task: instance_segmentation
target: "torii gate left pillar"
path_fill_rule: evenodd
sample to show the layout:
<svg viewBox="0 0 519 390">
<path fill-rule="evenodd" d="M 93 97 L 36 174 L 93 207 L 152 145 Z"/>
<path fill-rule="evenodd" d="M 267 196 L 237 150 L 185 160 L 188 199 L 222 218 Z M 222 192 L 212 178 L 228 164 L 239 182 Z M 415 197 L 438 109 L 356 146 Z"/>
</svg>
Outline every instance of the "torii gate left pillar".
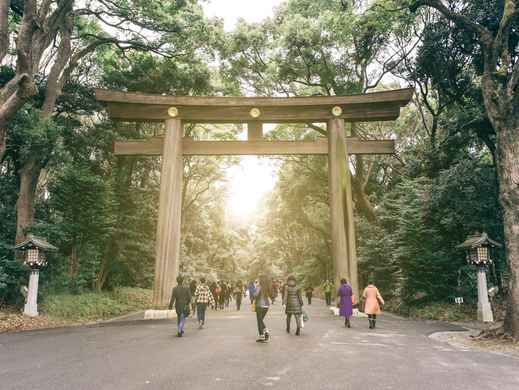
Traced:
<svg viewBox="0 0 519 390">
<path fill-rule="evenodd" d="M 180 119 L 167 119 L 166 124 L 166 131 L 163 146 L 159 209 L 156 243 L 155 272 L 153 295 L 153 306 L 158 307 L 169 301 L 172 287 L 178 274 L 181 242 L 181 225 L 183 166 L 183 154 L 182 147 L 183 125 Z"/>
</svg>

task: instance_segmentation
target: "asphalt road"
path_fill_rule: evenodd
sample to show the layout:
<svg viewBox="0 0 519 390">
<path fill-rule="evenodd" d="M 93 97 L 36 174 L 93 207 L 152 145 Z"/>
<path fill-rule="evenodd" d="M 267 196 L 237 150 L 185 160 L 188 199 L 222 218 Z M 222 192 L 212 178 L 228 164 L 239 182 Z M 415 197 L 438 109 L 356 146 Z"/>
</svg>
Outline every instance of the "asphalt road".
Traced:
<svg viewBox="0 0 519 390">
<path fill-rule="evenodd" d="M 368 330 L 366 318 L 354 318 L 351 330 L 344 328 L 341 319 L 331 316 L 319 301 L 307 309 L 311 318 L 300 337 L 285 334 L 284 321 L 279 305 L 275 306 L 265 320 L 271 331 L 272 341 L 267 344 L 256 343 L 256 327 L 254 314 L 247 305 L 242 311 L 208 312 L 207 328 L 198 331 L 194 320 L 188 320 L 185 338 L 175 338 L 175 322 L 170 321 L 129 323 L 115 323 L 105 326 L 0 334 L 0 390 L 7 390 L 154 389 L 180 390 L 261 389 L 269 388 L 303 390 L 310 389 L 400 389 L 438 390 L 445 389 L 480 389 L 519 390 L 519 360 L 501 355 L 459 348 L 430 339 L 428 335 L 437 331 L 454 330 L 446 325 L 404 320 L 390 315 L 381 316 L 376 330 Z"/>
</svg>

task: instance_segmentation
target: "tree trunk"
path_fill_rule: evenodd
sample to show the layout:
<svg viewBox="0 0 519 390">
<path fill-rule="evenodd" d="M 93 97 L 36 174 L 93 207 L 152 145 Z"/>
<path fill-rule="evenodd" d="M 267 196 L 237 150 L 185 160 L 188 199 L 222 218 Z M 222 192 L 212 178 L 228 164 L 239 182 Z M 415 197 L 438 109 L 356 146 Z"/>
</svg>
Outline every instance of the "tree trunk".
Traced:
<svg viewBox="0 0 519 390">
<path fill-rule="evenodd" d="M 5 122 L 6 121 L 0 120 L 0 164 L 3 160 L 4 155 L 6 148 L 6 143 L 7 139 L 6 138 L 7 130 L 7 126 Z"/>
<path fill-rule="evenodd" d="M 76 278 L 78 273 L 79 263 L 78 265 L 77 249 L 75 245 L 73 243 L 69 257 L 69 287 L 72 291 L 76 286 Z M 72 240 L 75 241 L 75 239 Z"/>
<path fill-rule="evenodd" d="M 41 169 L 41 167 L 37 160 L 31 158 L 19 171 L 20 187 L 16 207 L 17 215 L 16 238 L 17 244 L 25 239 L 25 230 L 33 224 L 34 220 L 34 213 L 35 207 L 34 200 L 39 176 Z"/>
<path fill-rule="evenodd" d="M 500 201 L 503 211 L 504 233 L 506 252 L 506 258 L 510 273 L 507 308 L 505 322 L 505 331 L 511 335 L 515 340 L 519 340 L 519 123 L 515 123 L 514 125 L 498 129 L 497 153 L 498 167 L 498 173 L 500 181 Z"/>
</svg>

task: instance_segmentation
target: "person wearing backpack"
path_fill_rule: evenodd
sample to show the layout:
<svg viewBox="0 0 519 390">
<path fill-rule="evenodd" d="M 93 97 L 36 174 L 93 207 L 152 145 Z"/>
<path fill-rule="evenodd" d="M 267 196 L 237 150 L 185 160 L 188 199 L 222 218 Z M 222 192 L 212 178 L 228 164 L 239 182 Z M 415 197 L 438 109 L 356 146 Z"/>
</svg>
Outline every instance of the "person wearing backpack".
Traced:
<svg viewBox="0 0 519 390">
<path fill-rule="evenodd" d="M 301 328 L 302 326 L 301 321 L 303 301 L 302 297 L 301 290 L 297 285 L 296 278 L 292 275 L 288 277 L 286 286 L 284 291 L 283 298 L 283 304 L 285 305 L 286 321 L 286 332 L 290 333 L 291 318 L 293 314 L 297 322 L 296 323 L 297 328 L 295 333 L 298 337 L 301 333 Z"/>
<path fill-rule="evenodd" d="M 177 286 L 173 288 L 170 302 L 169 307 L 170 311 L 174 305 L 177 316 L 177 337 L 182 337 L 184 333 L 184 329 L 185 321 L 190 312 L 191 294 L 189 288 L 183 285 L 183 277 L 178 275 L 177 279 Z"/>
</svg>

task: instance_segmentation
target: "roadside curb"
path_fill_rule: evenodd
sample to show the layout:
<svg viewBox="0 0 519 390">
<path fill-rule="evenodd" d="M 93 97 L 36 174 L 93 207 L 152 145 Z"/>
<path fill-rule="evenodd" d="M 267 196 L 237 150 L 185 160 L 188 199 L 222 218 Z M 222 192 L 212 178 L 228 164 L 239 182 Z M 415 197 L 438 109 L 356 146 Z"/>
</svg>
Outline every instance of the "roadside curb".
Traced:
<svg viewBox="0 0 519 390">
<path fill-rule="evenodd" d="M 66 325 L 62 325 L 28 329 L 14 329 L 0 332 L 0 335 L 6 334 L 23 333 L 31 333 L 55 330 L 63 330 L 81 328 L 93 328 L 100 327 L 119 326 L 136 325 L 144 322 L 149 323 L 158 323 L 171 321 L 168 319 L 126 319 L 137 315 L 145 312 L 141 310 L 139 311 L 130 313 L 113 318 L 79 323 L 73 323 Z"/>
</svg>

